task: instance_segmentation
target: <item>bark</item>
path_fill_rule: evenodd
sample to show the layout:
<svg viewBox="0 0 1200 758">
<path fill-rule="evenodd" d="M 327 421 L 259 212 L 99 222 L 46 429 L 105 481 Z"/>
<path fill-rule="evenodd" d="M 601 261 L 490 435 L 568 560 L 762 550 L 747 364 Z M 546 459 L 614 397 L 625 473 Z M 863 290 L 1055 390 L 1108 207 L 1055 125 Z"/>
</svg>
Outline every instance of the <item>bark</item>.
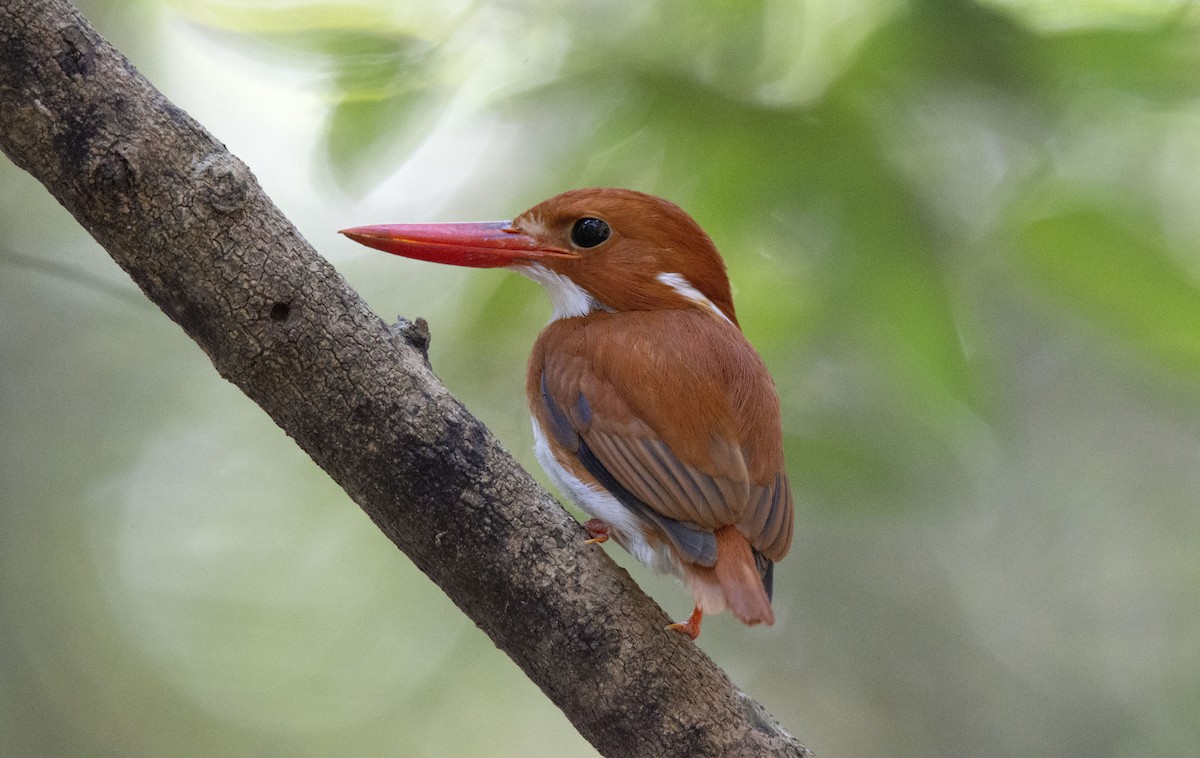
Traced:
<svg viewBox="0 0 1200 758">
<path fill-rule="evenodd" d="M 379 527 L 561 708 L 583 736 L 605 755 L 802 755 L 808 753 L 687 638 L 662 631 L 670 619 L 598 548 L 583 546 L 583 531 L 436 379 L 422 357 L 428 334 L 421 323 L 389 327 L 374 314 L 268 199 L 249 170 L 189 116 L 166 100 L 67 3 L 60 0 L 0 0 L 0 146 L 11 160 L 40 180 L 159 307 L 203 348 L 220 374 L 250 396 L 355 500 Z"/>
</svg>

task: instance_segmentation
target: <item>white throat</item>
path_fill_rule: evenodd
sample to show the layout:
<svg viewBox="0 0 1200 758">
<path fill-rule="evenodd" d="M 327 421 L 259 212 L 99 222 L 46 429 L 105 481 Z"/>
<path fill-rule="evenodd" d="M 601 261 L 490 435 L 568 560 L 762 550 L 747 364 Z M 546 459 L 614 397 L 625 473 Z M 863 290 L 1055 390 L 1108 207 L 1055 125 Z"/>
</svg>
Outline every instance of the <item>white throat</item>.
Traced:
<svg viewBox="0 0 1200 758">
<path fill-rule="evenodd" d="M 608 307 L 599 301 L 592 295 L 568 278 L 550 270 L 540 264 L 512 266 L 512 270 L 542 285 L 550 299 L 553 309 L 552 320 L 582 316 L 597 310 L 612 311 Z"/>
</svg>

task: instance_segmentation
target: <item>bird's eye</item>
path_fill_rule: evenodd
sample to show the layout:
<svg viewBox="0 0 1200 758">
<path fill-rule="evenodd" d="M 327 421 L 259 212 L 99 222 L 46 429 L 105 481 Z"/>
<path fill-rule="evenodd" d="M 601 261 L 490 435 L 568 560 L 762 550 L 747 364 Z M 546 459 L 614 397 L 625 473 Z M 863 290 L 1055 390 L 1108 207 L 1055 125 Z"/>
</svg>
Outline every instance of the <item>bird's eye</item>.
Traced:
<svg viewBox="0 0 1200 758">
<path fill-rule="evenodd" d="M 609 238 L 611 231 L 609 225 L 603 220 L 592 217 L 584 217 L 577 220 L 574 224 L 571 231 L 571 241 L 580 248 L 590 248 L 598 246 Z"/>
</svg>

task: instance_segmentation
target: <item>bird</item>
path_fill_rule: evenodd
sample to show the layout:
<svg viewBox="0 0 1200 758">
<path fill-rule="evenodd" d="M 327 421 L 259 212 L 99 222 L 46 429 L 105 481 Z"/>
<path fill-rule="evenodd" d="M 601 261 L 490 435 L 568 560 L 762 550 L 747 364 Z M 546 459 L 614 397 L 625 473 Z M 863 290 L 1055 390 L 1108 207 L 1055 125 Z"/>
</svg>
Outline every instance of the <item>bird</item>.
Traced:
<svg viewBox="0 0 1200 758">
<path fill-rule="evenodd" d="M 723 258 L 709 236 L 678 204 L 634 190 L 602 187 L 570 190 L 544 201 L 508 221 L 375 225 L 346 228 L 339 233 L 361 244 L 406 258 L 477 268 L 508 268 L 542 285 L 552 304 L 552 317 L 534 343 L 526 372 L 526 392 L 533 423 L 535 454 L 553 484 L 590 517 L 583 523 L 588 545 L 613 540 L 653 571 L 674 573 L 690 588 L 695 607 L 687 620 L 666 627 L 697 639 L 704 615 L 728 610 L 747 625 L 775 623 L 772 605 L 774 564 L 785 557 L 792 543 L 793 499 L 784 460 L 780 403 L 766 365 L 741 331 Z"/>
</svg>

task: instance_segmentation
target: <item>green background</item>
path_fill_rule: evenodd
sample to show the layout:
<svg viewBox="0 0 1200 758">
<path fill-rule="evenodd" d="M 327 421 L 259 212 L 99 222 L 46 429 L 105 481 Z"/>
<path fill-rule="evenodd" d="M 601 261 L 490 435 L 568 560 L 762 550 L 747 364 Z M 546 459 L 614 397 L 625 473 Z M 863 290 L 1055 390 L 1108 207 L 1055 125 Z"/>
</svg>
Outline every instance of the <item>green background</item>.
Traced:
<svg viewBox="0 0 1200 758">
<path fill-rule="evenodd" d="M 728 261 L 740 319 L 779 386 L 798 523 L 792 554 L 776 568 L 777 626 L 747 630 L 725 615 L 708 620 L 699 645 L 820 756 L 1180 756 L 1200 745 L 1200 25 L 1200 11 L 1184 2 L 662 0 L 324 3 L 90 0 L 80 8 L 145 74 L 250 165 L 269 194 L 384 318 L 425 316 L 432 326 L 434 370 L 534 470 L 522 391 L 524 358 L 550 307 L 536 285 L 505 272 L 457 270 L 387 257 L 336 236 L 337 228 L 381 222 L 503 219 L 571 186 L 618 185 L 660 194 L 685 206 L 712 235 Z M 5 755 L 400 755 L 561 756 L 594 754 L 566 720 L 257 408 L 232 387 L 30 177 L 0 161 L 0 745 Z M 691 610 L 684 587 L 630 567 L 674 617 Z"/>
</svg>

